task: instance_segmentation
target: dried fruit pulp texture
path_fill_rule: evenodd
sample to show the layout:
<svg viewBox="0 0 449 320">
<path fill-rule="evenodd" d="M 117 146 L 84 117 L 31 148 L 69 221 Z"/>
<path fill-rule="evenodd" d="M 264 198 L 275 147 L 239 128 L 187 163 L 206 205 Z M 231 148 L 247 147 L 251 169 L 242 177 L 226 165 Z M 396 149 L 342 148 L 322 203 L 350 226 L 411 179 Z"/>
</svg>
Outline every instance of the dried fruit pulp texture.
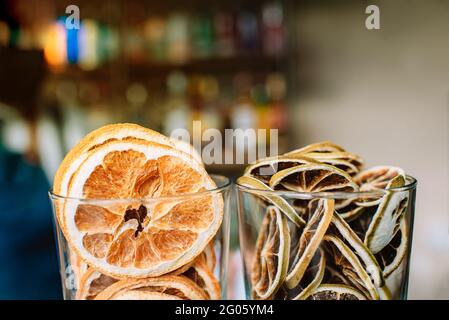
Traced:
<svg viewBox="0 0 449 320">
<path fill-rule="evenodd" d="M 157 204 L 150 210 L 141 204 L 136 208 L 123 208 L 119 205 L 105 208 L 91 205 L 80 205 L 75 216 L 76 225 L 80 231 L 86 232 L 83 241 L 85 248 L 97 258 L 106 258 L 109 263 L 122 267 L 133 265 L 137 267 L 147 267 L 164 260 L 173 260 L 190 247 L 197 237 L 196 231 L 207 228 L 209 223 L 213 217 L 210 198 L 205 197 L 201 199 L 187 200 L 177 204 L 168 212 L 158 209 L 165 206 Z M 104 160 L 102 165 L 97 167 L 85 183 L 83 192 L 86 198 L 112 199 L 129 198 L 140 198 L 173 195 L 197 191 L 200 187 L 201 176 L 193 170 L 189 171 L 174 157 L 162 157 L 156 160 L 150 160 L 146 161 L 144 156 L 132 150 L 121 152 L 114 152 L 107 155 Z M 117 233 L 117 229 L 129 222 L 138 223 L 138 230 L 128 229 Z M 128 168 L 138 168 L 132 171 Z M 171 230 L 165 227 L 172 226 Z M 147 228 L 146 233 L 142 228 Z"/>
<path fill-rule="evenodd" d="M 251 282 L 256 293 L 265 288 L 272 288 L 271 296 L 253 295 L 258 299 L 391 299 L 391 291 L 396 292 L 400 284 L 389 281 L 395 273 L 401 278 L 401 266 L 407 263 L 408 241 L 408 226 L 406 216 L 409 200 L 407 191 L 397 191 L 392 188 L 403 187 L 406 183 L 404 171 L 398 167 L 380 166 L 363 170 L 363 159 L 332 143 L 324 142 L 305 147 L 278 157 L 265 160 L 259 160 L 245 171 L 245 176 L 239 179 L 242 185 L 259 190 L 260 182 L 268 182 L 270 187 L 279 190 L 306 192 L 342 192 L 379 191 L 377 196 L 360 197 L 357 193 L 349 194 L 345 198 L 327 199 L 287 199 L 281 205 L 279 200 L 273 202 L 274 195 L 264 196 L 262 192 L 252 194 L 261 198 L 268 205 L 262 227 L 257 230 L 259 234 L 251 274 Z M 271 205 L 278 206 L 282 215 L 294 216 L 290 210 L 295 210 L 304 223 L 295 225 L 289 222 L 290 249 L 286 259 L 272 259 L 271 265 L 263 265 L 266 254 L 262 248 L 270 247 L 272 256 L 277 257 L 282 255 L 277 243 L 287 240 L 280 237 L 272 238 L 272 230 L 280 230 L 279 219 L 273 219 Z M 301 165 L 285 158 L 293 156 L 300 156 L 314 161 L 304 161 Z M 288 273 L 282 274 L 279 262 L 288 265 Z"/>
</svg>

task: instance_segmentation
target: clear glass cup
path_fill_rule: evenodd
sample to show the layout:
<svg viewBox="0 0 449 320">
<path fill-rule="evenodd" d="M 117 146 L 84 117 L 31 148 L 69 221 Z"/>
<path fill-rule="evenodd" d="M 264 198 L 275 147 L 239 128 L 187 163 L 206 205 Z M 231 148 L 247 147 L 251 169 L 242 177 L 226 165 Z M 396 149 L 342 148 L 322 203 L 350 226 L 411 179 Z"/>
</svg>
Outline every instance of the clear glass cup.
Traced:
<svg viewBox="0 0 449 320">
<path fill-rule="evenodd" d="M 79 299 L 92 299 L 111 285 L 129 280 L 135 280 L 135 278 L 119 277 L 112 277 L 98 270 L 81 259 L 67 239 L 59 223 L 57 215 L 63 212 L 63 208 L 91 208 L 87 210 L 98 208 L 134 208 L 138 208 L 142 205 L 146 207 L 149 215 L 153 212 L 149 209 L 159 205 L 171 207 L 193 201 L 203 201 L 208 198 L 223 200 L 223 212 L 222 221 L 218 231 L 202 253 L 196 259 L 203 259 L 204 265 L 212 272 L 220 288 L 215 287 L 215 291 L 212 290 L 213 284 L 204 288 L 209 298 L 215 294 L 216 299 L 227 299 L 227 272 L 229 249 L 230 215 L 230 203 L 231 183 L 228 178 L 216 175 L 211 175 L 218 188 L 191 194 L 175 196 L 146 199 L 85 199 L 69 198 L 56 195 L 50 191 L 49 196 L 52 203 L 60 270 L 64 299 L 68 300 Z M 182 266 L 169 274 L 179 276 L 186 277 L 195 282 L 201 287 L 204 284 L 196 282 L 198 278 L 210 277 L 211 273 L 191 268 L 194 261 Z M 158 292 L 156 295 L 147 295 L 153 298 L 163 298 Z M 134 296 L 128 293 L 127 297 L 132 300 Z M 152 290 L 143 287 L 139 291 Z M 150 278 L 141 278 L 137 280 L 145 281 Z M 134 236 L 137 237 L 139 233 Z"/>
<path fill-rule="evenodd" d="M 255 190 L 236 183 L 238 208 L 240 243 L 245 273 L 246 295 L 248 299 L 403 299 L 407 299 L 408 278 L 417 180 L 407 175 L 405 186 L 386 190 L 363 192 L 333 192 L 305 193 L 290 191 Z M 288 218 L 292 209 L 303 219 L 299 222 Z"/>
</svg>

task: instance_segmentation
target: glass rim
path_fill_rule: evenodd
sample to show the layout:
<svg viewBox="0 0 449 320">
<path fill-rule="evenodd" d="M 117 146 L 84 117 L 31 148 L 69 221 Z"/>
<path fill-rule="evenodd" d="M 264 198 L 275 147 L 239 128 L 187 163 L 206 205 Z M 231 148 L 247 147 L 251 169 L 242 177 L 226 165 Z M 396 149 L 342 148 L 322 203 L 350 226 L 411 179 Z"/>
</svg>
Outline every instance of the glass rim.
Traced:
<svg viewBox="0 0 449 320">
<path fill-rule="evenodd" d="M 357 197 L 360 198 L 364 198 L 379 197 L 384 195 L 388 192 L 402 192 L 412 190 L 416 188 L 418 182 L 417 179 L 409 175 L 406 175 L 406 185 L 401 187 L 390 188 L 382 190 L 362 191 L 342 191 L 308 192 L 303 192 L 288 190 L 272 190 L 260 189 L 248 187 L 238 183 L 238 181 L 235 182 L 236 187 L 241 191 L 245 192 L 271 196 L 279 196 L 296 199 L 302 199 L 306 200 L 309 199 L 322 198 L 345 199 Z"/>
<path fill-rule="evenodd" d="M 105 204 L 109 203 L 132 202 L 145 202 L 172 201 L 178 201 L 187 200 L 198 197 L 221 193 L 224 191 L 229 190 L 232 185 L 232 181 L 228 177 L 221 175 L 213 174 L 208 175 L 212 178 L 217 185 L 217 187 L 213 189 L 206 190 L 199 192 L 187 193 L 179 195 L 162 196 L 158 197 L 150 198 L 125 198 L 115 199 L 93 198 L 86 198 L 70 197 L 59 195 L 54 193 L 52 188 L 47 192 L 51 200 L 64 200 L 77 201 L 83 203 L 98 203 Z"/>
</svg>

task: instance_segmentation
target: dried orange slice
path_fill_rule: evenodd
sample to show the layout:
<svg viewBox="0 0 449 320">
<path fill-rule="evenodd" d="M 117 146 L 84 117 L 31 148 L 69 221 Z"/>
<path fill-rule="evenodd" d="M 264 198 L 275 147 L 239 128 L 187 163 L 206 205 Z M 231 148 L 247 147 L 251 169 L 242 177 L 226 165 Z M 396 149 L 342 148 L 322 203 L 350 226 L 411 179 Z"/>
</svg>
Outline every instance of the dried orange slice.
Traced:
<svg viewBox="0 0 449 320">
<path fill-rule="evenodd" d="M 324 236 L 330 224 L 334 210 L 334 199 L 316 199 L 311 202 L 310 207 L 310 218 L 301 235 L 301 236 L 297 242 L 292 248 L 292 252 L 290 256 L 290 263 L 288 272 L 286 278 L 286 284 L 289 289 L 295 288 L 301 280 L 305 273 L 311 261 L 319 247 Z"/>
<path fill-rule="evenodd" d="M 187 153 L 191 158 L 201 163 L 201 157 L 198 155 L 193 147 L 189 148 L 187 143 L 172 140 L 157 132 L 135 124 L 125 123 L 121 124 L 115 124 L 107 125 L 91 132 L 87 135 L 74 147 L 68 152 L 58 169 L 55 175 L 53 187 L 54 194 L 62 196 L 67 196 L 69 183 L 73 175 L 80 165 L 86 160 L 89 151 L 107 142 L 121 140 L 125 141 L 130 138 L 143 140 L 152 142 L 175 148 Z M 63 222 L 60 216 L 57 214 L 58 221 L 61 225 Z M 56 210 L 57 213 L 62 210 Z"/>
<path fill-rule="evenodd" d="M 97 295 L 103 291 L 108 287 L 118 281 L 118 280 L 106 275 L 102 274 L 102 273 L 91 268 L 85 273 L 80 282 L 80 286 L 77 291 L 76 298 L 78 300 L 93 300 Z"/>
<path fill-rule="evenodd" d="M 213 240 L 209 242 L 209 243 L 206 247 L 203 252 L 204 259 L 207 267 L 213 272 L 215 270 L 216 264 L 216 256 L 215 251 L 214 240 Z"/>
<path fill-rule="evenodd" d="M 207 296 L 204 291 L 200 288 L 192 281 L 184 276 L 175 276 L 167 275 L 161 277 L 138 279 L 127 279 L 116 282 L 107 288 L 95 297 L 95 300 L 164 300 L 168 299 L 173 300 L 206 300 Z"/>
<path fill-rule="evenodd" d="M 220 195 L 202 195 L 201 190 L 215 189 L 215 185 L 202 166 L 193 161 L 185 154 L 169 147 L 137 139 L 129 139 L 110 141 L 91 150 L 70 181 L 68 192 L 68 197 L 91 199 L 136 199 L 117 204 L 113 201 L 111 205 L 78 204 L 74 201 L 68 201 L 64 207 L 62 228 L 68 241 L 82 259 L 98 270 L 113 277 L 133 277 L 156 276 L 171 272 L 195 259 L 204 249 L 217 232 L 222 220 L 223 210 L 223 200 Z M 169 196 L 199 192 L 196 196 L 188 199 L 160 201 L 155 205 L 150 199 L 155 196 Z"/>
<path fill-rule="evenodd" d="M 79 288 L 81 279 L 88 269 L 88 265 L 74 252 L 71 250 L 69 250 L 69 256 L 70 266 L 73 273 L 75 277 L 75 283 L 77 288 Z"/>
<path fill-rule="evenodd" d="M 205 291 L 208 299 L 215 300 L 219 300 L 221 296 L 220 287 L 219 283 L 213 273 L 202 259 L 196 259 L 195 263 L 186 271 L 183 275 L 190 279 Z"/>
<path fill-rule="evenodd" d="M 253 299 L 264 300 L 269 299 L 275 294 L 282 284 L 285 278 L 287 272 L 290 246 L 290 234 L 285 216 L 281 214 L 278 208 L 274 206 L 268 207 L 257 239 L 252 269 L 251 274 L 251 278 L 253 294 Z"/>
</svg>

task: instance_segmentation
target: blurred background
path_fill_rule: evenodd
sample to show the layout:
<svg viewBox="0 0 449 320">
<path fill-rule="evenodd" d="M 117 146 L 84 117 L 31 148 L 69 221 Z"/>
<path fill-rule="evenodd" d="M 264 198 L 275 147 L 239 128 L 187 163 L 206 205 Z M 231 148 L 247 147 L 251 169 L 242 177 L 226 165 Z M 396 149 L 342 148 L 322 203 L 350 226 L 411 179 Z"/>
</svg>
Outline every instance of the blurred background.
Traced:
<svg viewBox="0 0 449 320">
<path fill-rule="evenodd" d="M 191 129 L 193 120 L 202 120 L 202 128 L 272 128 L 279 129 L 279 152 L 321 140 L 332 140 L 367 159 L 367 165 L 388 164 L 400 166 L 419 180 L 409 290 L 409 297 L 423 299 L 449 299 L 449 217 L 448 213 L 449 83 L 449 2 L 440 0 L 355 1 L 223 0 L 166 1 L 108 0 L 96 1 L 10 0 L 0 2 L 0 209 L 0 298 L 60 298 L 60 292 L 52 230 L 51 214 L 47 193 L 55 172 L 65 153 L 89 131 L 111 122 L 134 122 L 167 134 L 177 128 Z M 233 289 L 231 297 L 242 298 L 242 283 L 239 275 L 240 259 L 236 252 L 231 260 Z M 370 3 L 380 7 L 380 30 L 367 30 L 365 9 Z M 66 29 L 66 7 L 73 4 L 80 8 L 80 29 Z M 209 165 L 208 171 L 237 177 L 243 168 L 238 165 Z M 232 248 L 237 249 L 236 232 Z"/>
</svg>

